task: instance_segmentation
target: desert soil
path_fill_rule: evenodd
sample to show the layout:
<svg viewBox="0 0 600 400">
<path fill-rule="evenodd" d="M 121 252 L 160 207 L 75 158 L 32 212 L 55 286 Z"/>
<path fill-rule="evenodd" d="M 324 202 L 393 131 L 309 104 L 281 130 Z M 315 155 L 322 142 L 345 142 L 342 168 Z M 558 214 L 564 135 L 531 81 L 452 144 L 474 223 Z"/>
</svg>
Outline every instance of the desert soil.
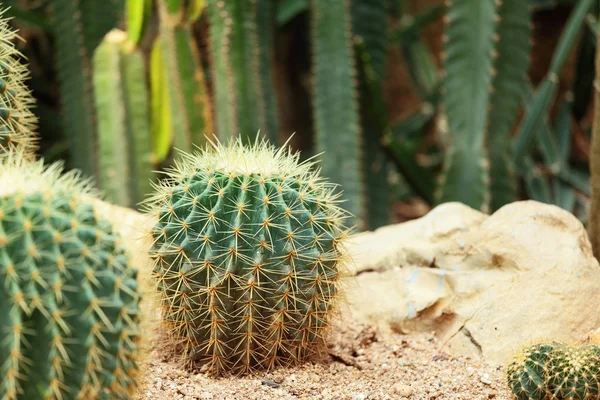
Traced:
<svg viewBox="0 0 600 400">
<path fill-rule="evenodd" d="M 426 334 L 406 335 L 395 333 L 382 333 L 371 326 L 346 321 L 335 330 L 331 340 L 328 355 L 321 360 L 310 362 L 296 368 L 283 368 L 239 378 L 226 378 L 214 379 L 202 372 L 202 368 L 193 372 L 182 368 L 162 345 L 156 344 L 142 366 L 145 372 L 137 400 L 149 399 L 220 400 L 280 400 L 297 399 L 326 400 L 459 399 L 472 400 L 485 399 L 508 400 L 511 396 L 504 383 L 503 368 L 462 357 L 452 357 L 442 351 L 434 336 Z"/>
</svg>

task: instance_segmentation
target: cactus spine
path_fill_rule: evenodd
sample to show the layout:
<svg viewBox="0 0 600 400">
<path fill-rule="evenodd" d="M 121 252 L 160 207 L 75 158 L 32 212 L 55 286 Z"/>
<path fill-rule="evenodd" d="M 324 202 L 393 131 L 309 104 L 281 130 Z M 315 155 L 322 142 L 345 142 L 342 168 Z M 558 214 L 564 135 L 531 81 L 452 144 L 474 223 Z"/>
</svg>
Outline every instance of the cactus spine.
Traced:
<svg viewBox="0 0 600 400">
<path fill-rule="evenodd" d="M 163 317 L 175 339 L 184 345 L 188 359 L 206 361 L 213 372 L 246 371 L 300 361 L 316 353 L 323 343 L 340 290 L 339 283 L 343 273 L 343 240 L 346 234 L 343 224 L 347 214 L 337 206 L 338 196 L 332 193 L 332 187 L 311 170 L 313 162 L 299 164 L 298 155 L 258 142 L 247 148 L 240 138 L 225 145 L 216 143 L 212 150 L 208 147 L 193 155 L 186 155 L 148 202 L 149 212 L 159 219 L 152 231 L 154 242 L 151 254 L 155 261 L 154 271 L 163 306 Z"/>
<path fill-rule="evenodd" d="M 600 400 L 600 347 L 592 344 L 578 347 L 574 347 L 564 343 L 556 342 L 537 344 L 526 348 L 510 363 L 507 369 L 507 378 L 508 384 L 515 398 L 521 400 Z"/>
<path fill-rule="evenodd" d="M 15 47 L 13 42 L 17 35 L 16 31 L 10 28 L 8 21 L 3 15 L 5 10 L 0 13 L 0 157 L 4 156 L 9 152 L 19 148 L 28 154 L 32 154 L 36 148 L 35 137 L 33 133 L 36 123 L 36 119 L 30 109 L 34 101 L 29 89 L 24 85 L 29 76 L 28 68 L 19 62 L 21 55 Z"/>
<path fill-rule="evenodd" d="M 136 277 L 137 271 L 128 264 L 128 259 L 109 223 L 96 215 L 93 207 L 84 201 L 89 192 L 88 185 L 79 181 L 77 174 L 71 172 L 61 176 L 61 165 L 44 167 L 42 162 L 27 161 L 21 151 L 11 154 L 0 162 L 0 312 L 2 322 L 0 334 L 0 398 L 6 400 L 69 399 L 127 399 L 135 386 L 137 344 L 139 335 L 138 329 L 139 299 Z"/>
</svg>

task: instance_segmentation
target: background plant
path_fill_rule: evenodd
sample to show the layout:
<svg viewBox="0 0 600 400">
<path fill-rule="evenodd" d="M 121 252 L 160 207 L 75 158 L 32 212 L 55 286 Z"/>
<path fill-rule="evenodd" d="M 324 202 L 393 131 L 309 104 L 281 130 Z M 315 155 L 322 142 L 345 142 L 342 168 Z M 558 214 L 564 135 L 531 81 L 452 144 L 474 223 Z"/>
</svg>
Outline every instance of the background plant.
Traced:
<svg viewBox="0 0 600 400">
<path fill-rule="evenodd" d="M 597 10 L 593 1 L 506 0 L 502 2 L 457 0 L 448 4 L 402 0 L 334 0 L 325 7 L 320 2 L 303 0 L 204 1 L 196 0 L 113 0 L 99 7 L 91 2 L 68 0 L 10 0 L 12 14 L 29 42 L 23 49 L 33 66 L 32 90 L 37 100 L 42 146 L 47 159 L 61 158 L 93 177 L 115 203 L 134 206 L 147 188 L 134 185 L 152 176 L 151 171 L 170 166 L 175 148 L 188 151 L 205 142 L 205 135 L 253 137 L 258 130 L 277 145 L 296 131 L 291 143 L 307 157 L 325 151 L 321 159 L 323 174 L 344 187 L 345 206 L 355 215 L 354 225 L 372 229 L 398 219 L 397 207 L 417 198 L 425 209 L 443 201 L 462 201 L 478 210 L 493 211 L 510 201 L 528 198 L 559 205 L 586 221 L 585 205 L 590 192 L 588 167 L 589 115 Z M 107 34 L 117 27 L 124 32 L 119 52 Z M 558 43 L 548 42 L 546 27 L 557 33 L 556 26 L 562 26 Z M 136 64 L 137 73 L 123 69 Z M 126 56 L 139 61 L 124 62 Z M 119 115 L 117 124 L 110 118 Z"/>
</svg>

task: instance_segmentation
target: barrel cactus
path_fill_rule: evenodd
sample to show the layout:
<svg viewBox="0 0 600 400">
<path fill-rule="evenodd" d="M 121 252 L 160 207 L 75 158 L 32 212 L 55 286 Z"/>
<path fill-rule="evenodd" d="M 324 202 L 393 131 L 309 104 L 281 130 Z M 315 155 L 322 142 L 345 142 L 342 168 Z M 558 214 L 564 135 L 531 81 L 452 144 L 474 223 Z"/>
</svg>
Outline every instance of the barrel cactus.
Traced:
<svg viewBox="0 0 600 400">
<path fill-rule="evenodd" d="M 4 11 L 0 11 L 0 157 L 17 148 L 22 148 L 26 154 L 33 154 L 36 147 L 36 140 L 33 133 L 37 120 L 30 109 L 34 103 L 34 99 L 25 83 L 29 76 L 29 72 L 26 65 L 21 63 L 22 56 L 13 43 L 18 34 L 9 25 L 8 19 L 3 18 Z"/>
<path fill-rule="evenodd" d="M 139 300 L 136 270 L 130 266 L 117 234 L 112 231 L 110 223 L 98 217 L 86 199 L 89 194 L 88 185 L 71 172 L 63 175 L 60 165 L 44 166 L 42 162 L 27 161 L 23 151 L 15 151 L 0 161 L 0 321 L 0 399 L 10 400 L 63 399 L 127 399 L 135 387 L 136 363 L 139 335 Z"/>
<path fill-rule="evenodd" d="M 537 344 L 529 347 L 522 351 L 509 365 L 507 371 L 508 384 L 515 398 L 521 400 L 544 400 L 548 399 L 563 400 L 600 400 L 600 347 L 592 344 L 583 346 L 573 346 L 560 342 L 553 342 L 546 344 Z"/>
<path fill-rule="evenodd" d="M 152 230 L 154 242 L 151 254 L 155 262 L 154 271 L 163 309 L 163 318 L 177 343 L 183 346 L 187 361 L 205 362 L 213 373 L 244 372 L 295 363 L 317 353 L 324 343 L 340 291 L 340 281 L 345 270 L 343 243 L 347 230 L 343 225 L 347 214 L 339 206 L 333 186 L 325 182 L 313 169 L 314 162 L 299 162 L 298 154 L 257 141 L 246 148 L 239 139 L 225 144 L 217 143 L 185 156 L 158 186 L 156 195 L 148 200 L 148 210 L 158 220 Z"/>
</svg>

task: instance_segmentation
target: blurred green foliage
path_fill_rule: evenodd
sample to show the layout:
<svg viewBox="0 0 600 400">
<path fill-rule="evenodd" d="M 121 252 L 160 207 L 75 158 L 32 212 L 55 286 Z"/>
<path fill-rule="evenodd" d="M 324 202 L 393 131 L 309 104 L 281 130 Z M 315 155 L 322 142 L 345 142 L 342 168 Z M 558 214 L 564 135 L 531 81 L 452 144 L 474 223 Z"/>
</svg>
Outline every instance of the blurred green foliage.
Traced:
<svg viewBox="0 0 600 400">
<path fill-rule="evenodd" d="M 587 160 L 581 156 L 589 136 L 588 112 L 594 69 L 596 6 L 593 0 L 453 0 L 446 5 L 431 0 L 425 8 L 415 0 L 335 0 L 324 2 L 317 0 L 114 0 L 103 2 L 77 0 L 11 0 L 5 2 L 26 43 L 20 45 L 31 66 L 44 157 L 64 160 L 93 178 L 113 202 L 134 207 L 149 187 L 138 183 L 155 177 L 152 171 L 170 167 L 179 150 L 188 151 L 211 140 L 240 135 L 250 140 L 259 132 L 278 145 L 295 133 L 291 143 L 307 157 L 319 155 L 323 174 L 342 187 L 344 204 L 360 229 L 374 229 L 393 221 L 392 205 L 416 196 L 429 206 L 448 201 L 460 201 L 489 213 L 514 200 L 529 198 L 561 206 L 586 221 L 585 205 L 590 192 Z M 531 80 L 530 61 L 540 49 L 531 46 L 536 15 L 567 12 L 569 16 L 539 82 Z M 400 79 L 412 90 L 412 101 L 399 98 L 395 88 Z M 116 48 L 103 45 L 112 29 L 120 29 L 122 39 Z M 561 77 L 569 60 L 571 81 L 561 84 Z M 441 50 L 431 44 L 432 31 L 441 37 Z M 391 110 L 401 103 L 408 104 L 399 117 Z"/>
</svg>

